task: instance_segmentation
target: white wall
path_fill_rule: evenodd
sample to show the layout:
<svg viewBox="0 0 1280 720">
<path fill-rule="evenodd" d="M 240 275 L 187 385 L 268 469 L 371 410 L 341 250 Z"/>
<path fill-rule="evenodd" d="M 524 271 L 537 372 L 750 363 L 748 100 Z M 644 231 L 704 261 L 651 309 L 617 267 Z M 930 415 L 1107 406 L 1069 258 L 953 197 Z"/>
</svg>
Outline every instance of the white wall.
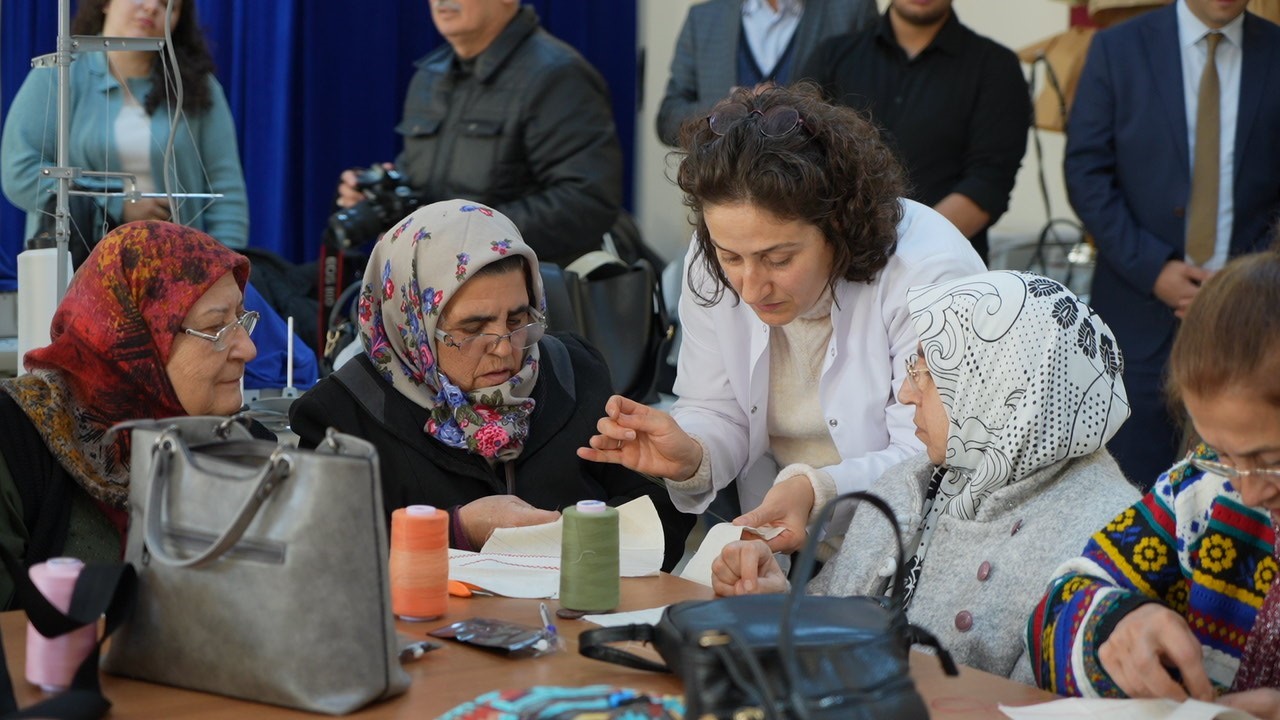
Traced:
<svg viewBox="0 0 1280 720">
<path fill-rule="evenodd" d="M 674 175 L 674 165 L 667 157 L 668 149 L 657 138 L 653 125 L 666 82 L 677 36 L 692 0 L 638 0 L 640 45 L 645 48 L 644 105 L 637 123 L 635 205 L 638 221 L 648 243 L 671 258 L 683 251 L 689 238 L 688 210 L 681 204 L 679 190 L 666 177 Z M 963 24 L 1015 50 L 1067 29 L 1068 5 L 1058 0 L 955 0 L 954 7 Z M 1001 234 L 1034 235 L 1047 221 L 1039 189 L 1035 152 L 1030 140 L 1007 213 L 993 229 Z M 1045 169 L 1054 217 L 1073 217 L 1063 189 L 1062 170 L 1063 135 L 1057 133 L 1041 132 Z M 879 0 L 882 9 L 888 0 Z"/>
</svg>

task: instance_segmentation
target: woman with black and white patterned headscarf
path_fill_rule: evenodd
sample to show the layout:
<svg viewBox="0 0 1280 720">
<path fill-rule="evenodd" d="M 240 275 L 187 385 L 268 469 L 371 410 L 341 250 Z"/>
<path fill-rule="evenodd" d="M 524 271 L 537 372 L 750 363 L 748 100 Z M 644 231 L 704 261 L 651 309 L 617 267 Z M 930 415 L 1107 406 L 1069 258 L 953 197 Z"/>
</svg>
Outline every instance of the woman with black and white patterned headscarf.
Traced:
<svg viewBox="0 0 1280 720">
<path fill-rule="evenodd" d="M 1027 617 L 1055 567 L 1095 529 L 1138 496 L 1103 447 L 1129 414 L 1121 376 L 1122 361 L 1111 331 L 1087 305 L 1055 280 L 1018 272 L 991 272 L 909 290 L 908 307 L 920 342 L 918 355 L 908 360 L 908 375 L 898 390 L 899 400 L 916 408 L 916 425 L 927 452 L 893 467 L 870 487 L 893 507 L 904 532 L 908 618 L 936 634 L 960 663 L 1030 682 L 1022 635 Z M 878 513 L 856 512 L 839 551 L 809 587 L 811 593 L 842 594 L 885 594 L 897 569 L 895 543 L 888 523 Z M 773 572 L 772 557 L 760 543 L 742 543 L 729 546 L 715 567 L 718 593 L 782 590 L 786 577 Z M 835 495 L 814 475 L 815 509 Z"/>
</svg>

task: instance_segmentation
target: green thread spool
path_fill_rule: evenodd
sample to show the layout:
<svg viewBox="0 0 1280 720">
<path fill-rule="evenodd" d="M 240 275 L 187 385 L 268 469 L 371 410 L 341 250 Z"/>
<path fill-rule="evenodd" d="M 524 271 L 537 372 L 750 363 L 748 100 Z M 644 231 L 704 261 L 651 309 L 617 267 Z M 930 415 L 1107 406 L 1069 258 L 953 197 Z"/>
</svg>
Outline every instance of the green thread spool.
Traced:
<svg viewBox="0 0 1280 720">
<path fill-rule="evenodd" d="M 618 607 L 620 594 L 619 545 L 619 518 L 617 510 L 598 500 L 587 500 L 565 509 L 563 515 L 560 591 L 560 606 L 565 609 L 587 612 L 608 612 Z"/>
</svg>

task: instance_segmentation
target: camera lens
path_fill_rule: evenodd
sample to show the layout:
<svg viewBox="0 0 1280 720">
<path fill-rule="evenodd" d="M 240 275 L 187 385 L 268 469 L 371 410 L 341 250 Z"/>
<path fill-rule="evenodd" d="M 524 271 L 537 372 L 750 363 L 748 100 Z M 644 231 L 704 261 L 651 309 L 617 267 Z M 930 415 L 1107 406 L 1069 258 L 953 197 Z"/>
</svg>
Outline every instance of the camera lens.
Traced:
<svg viewBox="0 0 1280 720">
<path fill-rule="evenodd" d="M 329 244 L 337 249 L 346 249 L 358 246 L 374 239 L 396 222 L 421 204 L 421 198 L 408 183 L 407 179 L 398 171 L 385 169 L 380 166 L 375 166 L 358 174 L 355 186 L 364 193 L 367 199 L 349 208 L 337 210 L 329 219 L 327 237 Z"/>
</svg>

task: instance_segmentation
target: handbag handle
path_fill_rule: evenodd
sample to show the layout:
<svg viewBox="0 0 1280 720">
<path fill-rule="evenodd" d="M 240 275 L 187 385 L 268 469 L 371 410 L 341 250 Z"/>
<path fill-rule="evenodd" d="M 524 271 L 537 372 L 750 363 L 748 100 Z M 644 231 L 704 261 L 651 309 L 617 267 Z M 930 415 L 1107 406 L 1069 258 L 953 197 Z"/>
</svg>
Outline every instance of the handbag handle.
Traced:
<svg viewBox="0 0 1280 720">
<path fill-rule="evenodd" d="M 856 491 L 840 495 L 826 504 L 811 523 L 808 529 L 808 537 L 796 565 L 796 581 L 792 584 L 782 615 L 778 639 L 779 657 L 792 692 L 791 703 L 794 711 L 801 720 L 808 720 L 808 707 L 799 691 L 801 676 L 794 644 L 795 615 L 813 570 L 821 528 L 828 522 L 840 504 L 853 500 L 866 503 L 874 507 L 887 518 L 893 530 L 897 548 L 897 562 L 891 587 L 890 600 L 893 604 L 901 602 L 905 582 L 902 571 L 904 563 L 905 549 L 901 536 L 900 526 L 893 511 L 887 503 L 878 496 L 868 492 Z"/>
<path fill-rule="evenodd" d="M 834 498 L 823 507 L 808 527 L 808 538 L 797 561 L 795 577 L 800 581 L 792 585 L 786 613 L 790 614 L 792 608 L 803 594 L 808 581 L 812 575 L 821 528 L 831 519 L 838 505 L 844 502 L 855 500 L 867 503 L 874 507 L 887 518 L 893 530 L 897 548 L 897 563 L 890 589 L 890 597 L 899 601 L 904 593 L 905 580 L 902 572 L 905 562 L 905 547 L 902 540 L 900 526 L 891 507 L 877 495 L 862 491 L 853 491 Z"/>
<path fill-rule="evenodd" d="M 192 459 L 185 443 L 171 429 L 165 431 L 154 443 L 151 485 L 146 509 L 145 546 L 147 552 L 165 565 L 182 568 L 198 568 L 218 558 L 238 542 L 262 505 L 280 483 L 291 475 L 293 468 L 293 459 L 280 448 L 273 451 L 266 466 L 260 473 L 253 491 L 245 500 L 231 523 L 210 546 L 200 553 L 189 558 L 180 558 L 168 552 L 163 542 L 162 512 L 170 479 L 170 467 L 175 451 L 181 451 L 190 465 Z"/>
<path fill-rule="evenodd" d="M 651 643 L 654 637 L 654 627 L 650 624 L 642 623 L 619 626 L 594 628 L 581 633 L 578 640 L 579 653 L 586 657 L 636 669 L 657 672 L 670 673 L 671 669 L 665 665 L 612 646 L 608 643 L 627 641 L 632 642 Z"/>
<path fill-rule="evenodd" d="M 589 278 L 592 273 L 601 267 L 610 266 L 625 269 L 629 266 L 616 255 L 603 250 L 596 250 L 584 254 L 563 269 L 567 272 L 572 272 L 585 279 Z"/>
</svg>

